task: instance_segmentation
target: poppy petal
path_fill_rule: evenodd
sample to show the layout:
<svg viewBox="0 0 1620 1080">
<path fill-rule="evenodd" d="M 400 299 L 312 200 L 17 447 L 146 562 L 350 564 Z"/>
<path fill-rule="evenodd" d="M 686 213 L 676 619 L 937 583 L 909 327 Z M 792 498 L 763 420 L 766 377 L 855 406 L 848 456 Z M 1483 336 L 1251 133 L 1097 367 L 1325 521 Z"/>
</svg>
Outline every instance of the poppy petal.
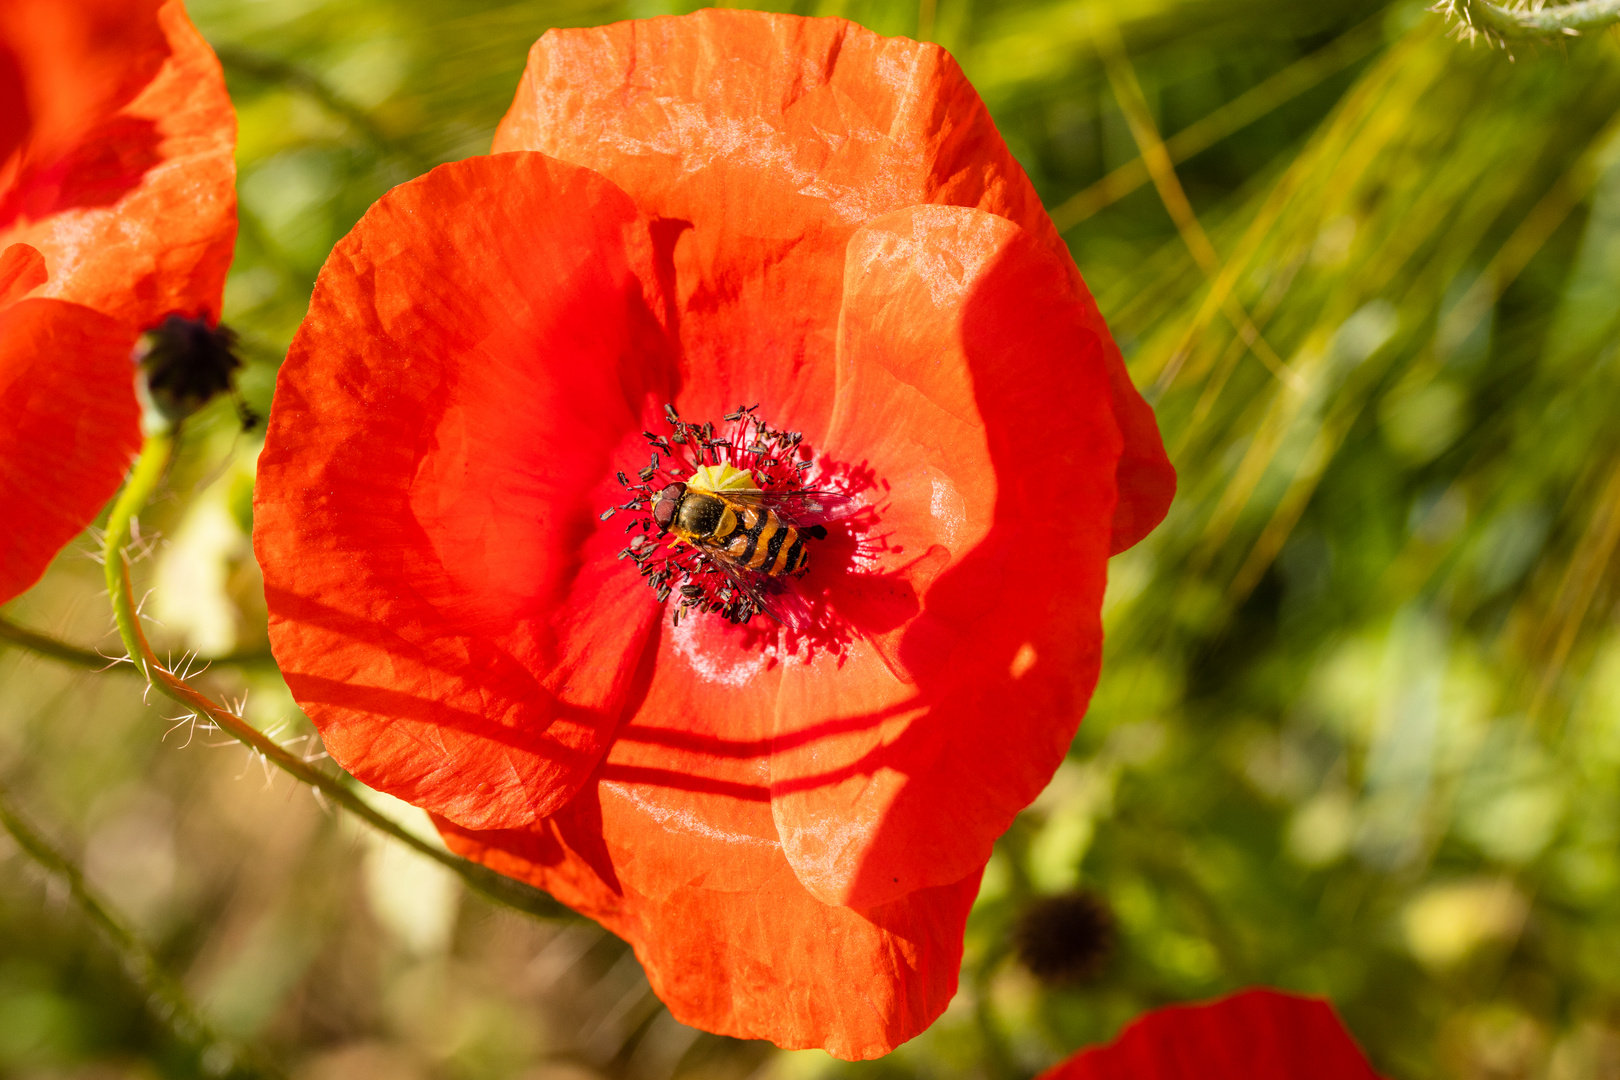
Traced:
<svg viewBox="0 0 1620 1080">
<path fill-rule="evenodd" d="M 88 305 L 126 322 L 134 331 L 150 327 L 169 314 L 217 318 L 235 236 L 235 120 L 218 61 L 177 0 L 168 0 L 152 15 L 150 3 L 126 5 L 78 0 L 71 4 L 31 0 L 0 23 L 23 72 L 36 72 L 24 85 L 53 95 L 82 78 L 93 93 L 69 95 L 65 113 L 51 101 L 34 108 L 26 150 L 0 177 L 0 245 L 25 242 L 43 253 L 50 279 L 41 294 Z M 128 97 L 114 112 L 90 112 L 92 102 L 109 107 Z M 74 32 L 55 33 L 57 16 Z M 82 70 L 91 59 L 102 67 Z"/>
<path fill-rule="evenodd" d="M 16 243 L 9 246 L 0 255 L 0 307 L 11 304 L 46 282 L 48 278 L 44 258 L 38 250 L 27 244 Z"/>
<path fill-rule="evenodd" d="M 747 629 L 700 616 L 673 627 L 666 617 L 644 659 L 627 720 L 593 781 L 560 813 L 525 830 L 473 832 L 440 822 L 451 849 L 539 887 L 631 942 L 658 996 L 684 1024 L 737 1037 L 770 1039 L 787 1048 L 818 1047 L 849 1059 L 882 1055 L 925 1028 L 947 1005 L 956 988 L 966 914 L 976 893 L 980 867 L 959 881 L 868 911 L 824 905 L 805 891 L 784 858 L 770 813 L 767 763 L 771 711 L 781 668 L 779 658 L 750 640 Z"/>
<path fill-rule="evenodd" d="M 1064 258 L 1071 271 L 1071 285 L 1078 299 L 1080 323 L 1100 346 L 1115 418 L 1123 437 L 1123 448 L 1117 467 L 1116 487 L 1118 492 L 1108 553 L 1119 554 L 1141 541 L 1164 519 L 1177 489 L 1176 471 L 1168 459 L 1154 413 L 1132 384 L 1119 349 L 1070 255 L 1065 249 Z"/>
<path fill-rule="evenodd" d="M 0 54 L 12 57 L 15 75 L 0 82 L 0 103 L 6 105 L 0 142 L 0 162 L 20 147 L 36 162 L 53 160 L 131 98 L 157 73 L 168 50 L 156 15 L 164 0 L 9 0 L 0 9 Z"/>
<path fill-rule="evenodd" d="M 763 839 L 745 844 L 735 835 L 688 834 L 681 843 L 695 854 L 685 875 L 668 878 L 655 893 L 645 893 L 625 871 L 641 853 L 602 842 L 602 829 L 641 818 L 629 831 L 654 834 L 660 826 L 635 789 L 603 782 L 598 793 L 589 788 L 559 814 L 524 830 L 469 832 L 440 819 L 441 832 L 452 851 L 543 889 L 631 943 L 656 994 L 680 1023 L 737 1038 L 766 1038 L 787 1049 L 819 1048 L 850 1061 L 882 1056 L 926 1028 L 946 1008 L 957 987 L 966 917 L 977 893 L 980 874 L 867 911 L 820 904 L 801 887 L 775 845 Z M 698 820 L 727 820 L 730 811 L 702 807 L 702 794 L 693 797 Z"/>
<path fill-rule="evenodd" d="M 1151 412 L 1134 389 L 1068 251 L 977 95 L 951 56 L 937 45 L 884 37 L 840 19 L 710 9 L 688 15 L 549 32 L 533 46 L 519 90 L 493 141 L 495 150 L 535 149 L 591 168 L 611 178 L 672 235 L 672 266 L 683 316 L 678 327 L 688 365 L 701 365 L 721 411 L 734 408 L 748 391 L 771 403 L 797 403 L 797 426 L 820 431 L 832 393 L 835 328 L 826 315 L 838 308 L 845 248 L 855 228 L 874 217 L 922 202 L 966 206 L 1009 218 L 1060 260 L 1088 313 L 1082 351 L 1101 333 L 1110 395 L 1127 443 L 1119 462 L 1120 497 L 1112 542 L 1115 551 L 1135 543 L 1166 513 L 1175 482 Z"/>
<path fill-rule="evenodd" d="M 775 653 L 752 644 L 747 630 L 712 617 L 690 617 L 675 627 L 667 610 L 643 659 L 643 667 L 599 776 L 604 788 L 638 791 L 634 798 L 648 813 L 631 819 L 630 828 L 649 816 L 661 820 L 647 835 L 613 835 L 610 840 L 647 862 L 630 872 L 641 892 L 655 896 L 669 887 L 659 882 L 689 879 L 702 861 L 677 855 L 685 823 L 705 822 L 699 831 L 706 836 L 718 828 L 777 845 L 769 810 L 768 756 L 771 718 L 782 670 Z M 693 805 L 694 801 L 709 810 L 725 806 L 726 811 L 706 816 Z M 723 875 L 724 865 L 711 865 L 706 871 Z"/>
<path fill-rule="evenodd" d="M 1133 1021 L 1112 1045 L 1084 1050 L 1043 1074 L 1038 1080 L 1379 1080 L 1327 1001 L 1254 988 L 1211 1003 L 1158 1009 Z"/>
<path fill-rule="evenodd" d="M 644 454 L 643 415 L 669 397 L 667 345 L 656 317 L 647 227 L 623 192 L 590 171 L 526 152 L 473 159 L 441 167 L 381 198 L 330 256 L 280 375 L 258 473 L 254 544 L 265 574 L 272 643 L 290 688 L 320 729 L 331 755 L 363 781 L 472 828 L 523 826 L 563 805 L 595 767 L 618 720 L 658 607 L 650 590 L 616 557 L 625 533 L 597 515 L 626 496 L 613 473 Z"/>
<path fill-rule="evenodd" d="M 772 808 L 788 859 L 811 893 L 826 902 L 867 907 L 956 879 L 988 860 L 992 842 L 1046 784 L 1069 745 L 1098 673 L 1101 643 L 1100 609 L 1115 497 L 1113 476 L 1122 441 L 1110 407 L 1103 344 L 1070 291 L 1063 265 L 1030 235 L 1005 218 L 961 207 L 918 206 L 868 222 L 850 241 L 840 323 L 838 403 L 824 449 L 832 457 L 865 462 L 889 485 L 877 524 L 899 550 L 885 556 L 920 597 L 921 614 L 888 634 L 873 634 L 842 657 L 828 653 L 785 667 L 771 762 Z M 853 574 L 834 587 L 834 606 L 845 605 L 866 580 Z"/>
<path fill-rule="evenodd" d="M 0 506 L 5 506 L 10 523 L 0 547 L 0 604 L 16 596 L 37 582 L 57 552 L 91 521 L 117 489 L 140 444 L 139 411 L 133 392 L 129 334 L 118 322 L 89 308 L 52 299 L 28 298 L 0 310 L 0 458 Z"/>
</svg>

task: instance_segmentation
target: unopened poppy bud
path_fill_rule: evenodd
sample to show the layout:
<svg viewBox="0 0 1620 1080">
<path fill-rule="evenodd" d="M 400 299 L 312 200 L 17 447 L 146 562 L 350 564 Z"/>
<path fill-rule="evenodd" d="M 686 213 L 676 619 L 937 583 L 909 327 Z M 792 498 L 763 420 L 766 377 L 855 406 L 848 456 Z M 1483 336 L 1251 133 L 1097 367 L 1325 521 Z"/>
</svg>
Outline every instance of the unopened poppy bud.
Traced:
<svg viewBox="0 0 1620 1080">
<path fill-rule="evenodd" d="M 219 394 L 233 391 L 233 375 L 243 362 L 234 353 L 236 333 L 223 325 L 210 327 L 206 321 L 170 315 L 162 323 L 141 335 L 131 356 L 137 368 L 136 387 L 143 409 L 143 428 L 150 434 L 173 429 Z M 243 409 L 244 426 L 251 426 L 252 417 Z"/>
<path fill-rule="evenodd" d="M 1099 897 L 1086 890 L 1035 899 L 1023 912 L 1014 931 L 1014 945 L 1019 959 L 1032 974 L 1046 983 L 1081 983 L 1097 978 L 1112 951 L 1115 937 L 1114 921 L 1109 910 Z"/>
</svg>

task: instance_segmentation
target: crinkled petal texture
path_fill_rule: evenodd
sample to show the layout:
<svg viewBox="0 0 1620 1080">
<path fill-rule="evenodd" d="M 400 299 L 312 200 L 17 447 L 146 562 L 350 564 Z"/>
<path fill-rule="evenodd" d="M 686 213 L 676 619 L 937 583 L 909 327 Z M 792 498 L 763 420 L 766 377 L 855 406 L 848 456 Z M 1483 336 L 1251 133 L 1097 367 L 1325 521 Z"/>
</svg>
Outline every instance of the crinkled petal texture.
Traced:
<svg viewBox="0 0 1620 1080">
<path fill-rule="evenodd" d="M 938 45 L 882 36 L 843 20 L 728 10 L 706 10 L 689 15 L 549 32 L 535 44 L 512 106 L 496 133 L 494 150 L 536 150 L 595 169 L 614 181 L 677 238 L 673 254 L 683 320 L 678 330 L 690 363 L 703 365 L 715 406 L 733 408 L 762 358 L 774 359 L 770 401 L 801 401 L 805 424 L 826 417 L 833 381 L 834 327 L 808 313 L 837 309 L 844 249 L 854 231 L 870 219 L 908 206 L 929 203 L 974 207 L 1012 220 L 1063 263 L 1090 333 L 1078 350 L 1100 345 L 1117 422 L 1125 435 L 1110 549 L 1130 548 L 1163 518 L 1176 485 L 1152 413 L 1131 385 L 1120 356 L 1063 241 L 958 64 Z"/>
<path fill-rule="evenodd" d="M 180 0 L 156 4 L 146 0 L 21 0 L 0 15 L 0 52 L 10 52 L 18 74 L 8 91 L 0 76 L 0 112 L 29 116 L 33 122 L 0 168 L 0 248 L 23 242 L 42 252 L 49 276 L 37 294 L 85 304 L 143 330 L 170 314 L 216 317 L 235 239 L 235 119 L 217 59 L 187 18 Z M 90 91 L 77 92 L 74 79 L 85 78 Z"/>
<path fill-rule="evenodd" d="M 130 378 L 129 340 L 121 323 L 92 309 L 52 299 L 31 298 L 0 308 L 0 505 L 7 507 L 8 524 L 0 535 L 0 601 L 9 598 L 35 582 L 56 553 L 93 519 L 119 483 L 138 442 L 139 410 L 133 393 L 123 391 Z"/>
<path fill-rule="evenodd" d="M 128 101 L 156 74 L 167 52 L 157 14 L 164 0 L 9 0 L 0 13 L 0 91 L 8 103 L 0 118 L 0 162 L 26 143 L 29 155 L 37 160 L 51 160 L 71 147 L 90 130 Z"/>
<path fill-rule="evenodd" d="M 810 891 L 825 901 L 865 907 L 957 879 L 988 860 L 991 844 L 1049 780 L 1071 741 L 1100 667 L 1101 608 L 1121 438 L 1111 410 L 1101 342 L 1091 330 L 1058 260 L 1010 220 L 965 207 L 918 206 L 876 218 L 855 233 L 848 244 L 839 323 L 837 404 L 817 448 L 834 460 L 861 462 L 888 485 L 875 509 L 887 548 L 866 571 L 823 576 L 831 607 L 864 632 L 843 656 L 825 650 L 784 666 L 770 752 L 772 811 L 790 861 Z M 871 615 L 897 594 L 916 597 L 916 612 L 895 625 Z"/>
<path fill-rule="evenodd" d="M 14 0 L 0 6 L 0 365 L 0 485 L 9 495 L 7 505 L 34 507 L 0 535 L 0 603 L 37 582 L 56 551 L 93 518 L 115 490 L 140 441 L 129 353 L 139 332 L 172 313 L 216 318 L 235 237 L 234 162 L 235 121 L 218 63 L 176 0 Z"/>
<path fill-rule="evenodd" d="M 1174 480 L 1094 304 L 971 88 L 939 49 L 878 38 L 841 21 L 705 11 L 699 15 L 545 37 L 496 145 L 520 149 L 443 167 L 386 195 L 332 254 L 280 377 L 257 484 L 255 529 L 277 659 L 336 759 L 368 783 L 433 810 L 452 848 L 552 892 L 630 940 L 662 999 L 688 1025 L 856 1058 L 879 1056 L 926 1027 L 955 992 L 964 921 L 994 839 L 1049 780 L 1072 737 L 1097 675 L 1107 554 L 1160 516 Z M 863 509 L 814 543 L 809 573 L 794 584 L 820 618 L 807 636 L 699 615 L 674 624 L 620 553 L 624 524 L 598 514 L 626 497 L 614 473 L 640 469 L 666 401 L 698 424 L 749 404 L 816 454 L 814 481 L 847 485 Z"/>
<path fill-rule="evenodd" d="M 623 192 L 593 173 L 535 154 L 512 154 L 447 165 L 384 196 L 330 255 L 279 379 L 256 484 L 255 544 L 265 576 L 272 642 L 289 686 L 321 731 L 329 752 L 360 779 L 472 828 L 518 827 L 561 808 L 594 768 L 617 724 L 657 608 L 651 592 L 615 558 L 623 533 L 598 521 L 600 509 L 624 499 L 613 472 L 644 457 L 639 431 L 652 402 L 668 401 L 668 355 L 652 289 L 651 245 L 644 222 Z"/>
<path fill-rule="evenodd" d="M 964 924 L 979 887 L 980 868 L 959 882 L 924 890 L 868 910 L 826 905 L 809 895 L 783 856 L 762 791 L 748 764 L 716 758 L 702 743 L 717 731 L 737 741 L 747 725 L 728 718 L 737 707 L 732 689 L 700 681 L 684 687 L 692 696 L 667 699 L 664 709 L 625 728 L 594 781 L 560 813 L 527 830 L 470 832 L 440 820 L 441 833 L 452 850 L 544 889 L 631 942 L 658 996 L 685 1025 L 743 1038 L 765 1038 L 787 1048 L 821 1048 L 845 1060 L 879 1057 L 926 1028 L 945 1008 L 957 988 Z M 679 690 L 686 676 L 678 669 L 655 677 L 651 693 Z M 692 733 L 684 711 L 688 704 L 713 719 Z"/>
<path fill-rule="evenodd" d="M 1148 1014 L 1131 1023 L 1113 1044 L 1083 1051 L 1043 1074 L 1040 1080 L 1379 1080 L 1327 1001 L 1256 988 L 1204 1005 L 1167 1007 Z"/>
</svg>

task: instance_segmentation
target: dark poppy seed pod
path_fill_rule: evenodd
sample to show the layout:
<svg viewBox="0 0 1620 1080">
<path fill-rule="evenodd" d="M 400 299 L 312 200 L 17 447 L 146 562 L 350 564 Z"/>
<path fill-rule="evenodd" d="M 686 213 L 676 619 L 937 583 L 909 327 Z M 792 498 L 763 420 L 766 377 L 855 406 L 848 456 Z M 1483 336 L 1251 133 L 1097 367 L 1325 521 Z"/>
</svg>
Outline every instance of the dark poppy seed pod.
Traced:
<svg viewBox="0 0 1620 1080">
<path fill-rule="evenodd" d="M 137 368 L 136 386 L 143 408 L 143 426 L 150 432 L 173 429 L 219 394 L 233 390 L 233 375 L 243 364 L 235 354 L 236 334 L 224 325 L 212 327 L 203 320 L 170 315 L 158 326 L 142 334 L 131 356 Z M 250 417 L 244 412 L 244 426 L 251 426 Z"/>
<path fill-rule="evenodd" d="M 1041 981 L 1051 984 L 1076 984 L 1092 981 L 1098 976 L 1113 950 L 1115 939 L 1114 920 L 1108 908 L 1098 895 L 1084 890 L 1035 899 L 1022 913 L 1013 932 L 1014 949 L 1023 965 Z"/>
</svg>

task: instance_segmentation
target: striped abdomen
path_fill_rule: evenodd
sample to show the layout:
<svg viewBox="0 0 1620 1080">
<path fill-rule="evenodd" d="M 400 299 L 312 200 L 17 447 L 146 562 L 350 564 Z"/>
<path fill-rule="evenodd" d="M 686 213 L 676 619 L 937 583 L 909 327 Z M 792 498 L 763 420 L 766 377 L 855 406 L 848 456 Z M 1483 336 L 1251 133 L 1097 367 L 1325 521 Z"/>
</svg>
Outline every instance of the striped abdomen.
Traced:
<svg viewBox="0 0 1620 1080">
<path fill-rule="evenodd" d="M 772 576 L 791 574 L 804 568 L 808 562 L 804 536 L 795 527 L 783 522 L 772 510 L 733 504 L 728 506 L 710 539 L 710 544 L 734 564 Z"/>
</svg>

